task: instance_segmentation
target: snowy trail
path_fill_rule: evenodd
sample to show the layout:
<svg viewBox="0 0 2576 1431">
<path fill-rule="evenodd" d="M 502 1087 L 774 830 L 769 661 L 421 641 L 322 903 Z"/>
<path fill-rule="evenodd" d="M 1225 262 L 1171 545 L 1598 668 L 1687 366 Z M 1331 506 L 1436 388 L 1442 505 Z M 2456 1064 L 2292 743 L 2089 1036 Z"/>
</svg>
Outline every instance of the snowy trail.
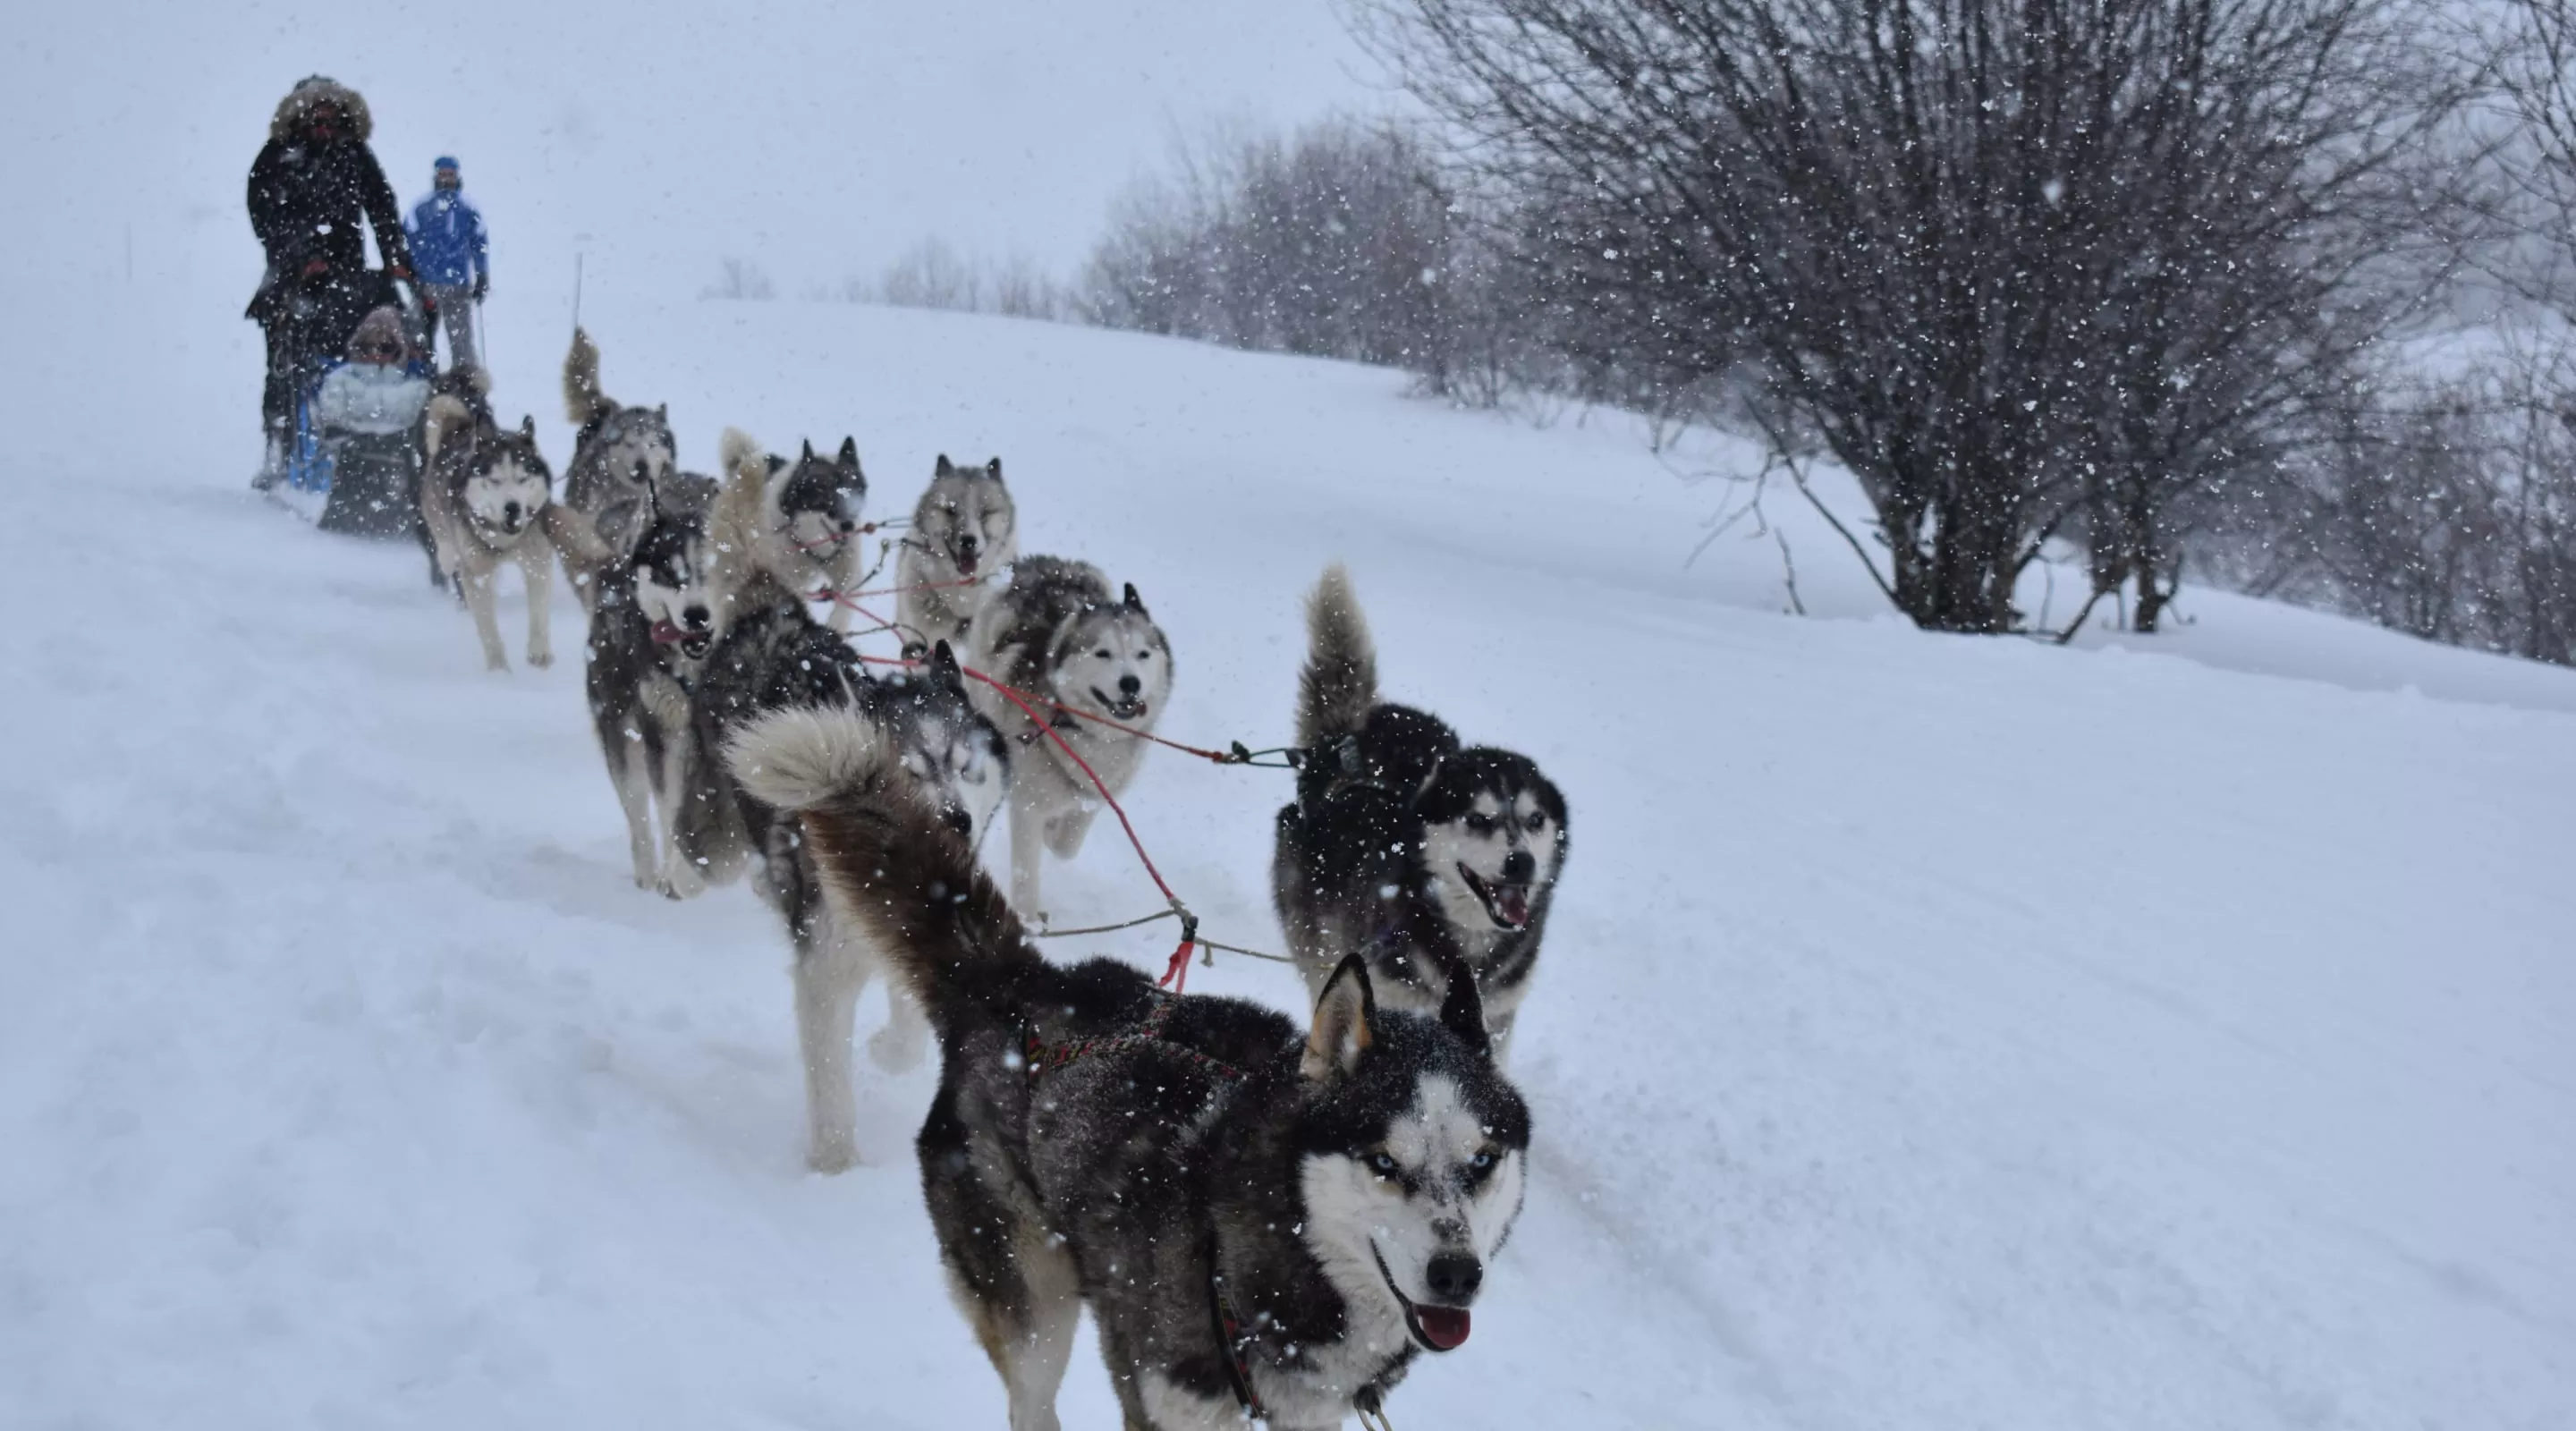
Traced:
<svg viewBox="0 0 2576 1431">
<path fill-rule="evenodd" d="M 1077 552 L 1138 583 L 1174 637 L 1180 684 L 1165 730 L 1200 743 L 1283 735 L 1300 641 L 1295 602 L 1327 558 L 1349 559 L 1378 631 L 1389 689 L 1540 758 L 1573 800 L 1572 865 L 1517 1055 L 1539 1128 L 1530 1206 L 1462 1352 L 1420 1368 L 1393 1403 L 1399 1425 L 2554 1428 L 2576 1415 L 2576 1054 L 2576 886 L 2576 678 L 2204 593 L 2182 639 L 2093 652 L 1920 636 L 1883 619 L 1783 619 L 1767 543 L 1678 565 L 1709 505 L 1610 419 L 1544 431 L 1403 399 L 1396 376 L 1079 330 L 825 306 L 646 305 L 591 295 L 612 393 L 671 402 L 687 465 L 706 466 L 725 422 L 779 445 L 858 434 L 882 515 L 907 509 L 934 452 L 1007 458 L 1030 549 Z M 484 677 L 464 617 L 422 585 L 414 552 L 323 539 L 239 492 L 249 329 L 202 320 L 167 429 L 123 452 L 66 504 L 55 433 L 1 480 L 0 639 L 19 763 L 0 771 L 0 1147 L 0 1317 L 0 1424 L 995 1426 L 1000 1393 L 941 1289 L 907 1147 L 930 1081 L 861 1069 L 863 1168 L 835 1180 L 805 1175 L 782 939 L 746 889 L 674 906 L 628 884 L 621 824 L 583 723 L 578 666 Z M 1132 801 L 1146 840 L 1216 937 L 1276 948 L 1263 882 L 1280 777 L 1156 757 Z M 496 316 L 503 415 L 533 409 L 555 461 L 553 315 Z M 1107 835 L 1049 878 L 1071 920 L 1133 916 L 1153 900 Z M 1869 617 L 1866 581 L 1781 509 L 1811 609 Z M 1227 959 L 1191 984 L 1294 1004 L 1286 972 Z M 1111 1423 L 1106 1381 L 1086 1344 L 1067 1387 L 1068 1426 Z"/>
</svg>

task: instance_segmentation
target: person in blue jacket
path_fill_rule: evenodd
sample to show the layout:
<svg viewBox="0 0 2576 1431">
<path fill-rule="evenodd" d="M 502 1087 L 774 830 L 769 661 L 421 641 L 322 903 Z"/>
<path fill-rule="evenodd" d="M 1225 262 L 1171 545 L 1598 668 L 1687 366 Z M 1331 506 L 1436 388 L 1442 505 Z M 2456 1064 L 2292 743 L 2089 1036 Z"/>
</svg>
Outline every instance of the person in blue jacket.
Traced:
<svg viewBox="0 0 2576 1431">
<path fill-rule="evenodd" d="M 429 293 L 447 337 L 451 367 L 479 364 L 470 306 L 482 303 L 489 287 L 488 238 L 480 212 L 462 192 L 459 164 L 452 156 L 440 156 L 434 163 L 434 191 L 415 206 L 405 227 L 414 269 Z"/>
</svg>

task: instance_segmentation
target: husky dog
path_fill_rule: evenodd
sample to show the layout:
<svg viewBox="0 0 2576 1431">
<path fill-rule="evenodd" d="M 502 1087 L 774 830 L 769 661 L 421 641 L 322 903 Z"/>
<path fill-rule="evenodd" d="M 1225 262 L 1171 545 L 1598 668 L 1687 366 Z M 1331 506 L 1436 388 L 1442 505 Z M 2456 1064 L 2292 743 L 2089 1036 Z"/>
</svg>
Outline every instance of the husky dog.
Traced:
<svg viewBox="0 0 2576 1431">
<path fill-rule="evenodd" d="M 690 897 L 704 887 L 696 866 L 681 850 L 706 844 L 704 836 L 684 841 L 678 828 L 685 813 L 729 815 L 729 810 L 685 798 L 700 783 L 694 774 L 700 755 L 690 697 L 715 638 L 711 583 L 716 553 L 700 522 L 687 517 L 661 516 L 646 530 L 626 562 L 601 572 L 590 628 L 586 685 L 596 735 L 627 820 L 636 885 L 676 898 Z"/>
<path fill-rule="evenodd" d="M 737 733 L 724 756 L 748 789 L 775 809 L 795 811 L 833 912 L 872 939 L 923 1003 L 943 1050 L 941 1084 L 917 1143 L 926 1199 L 954 1296 L 1008 1390 L 1012 1431 L 1049 1431 L 1078 1316 L 1088 1303 L 1128 1428 L 1339 1427 L 1354 1411 L 1375 1411 L 1419 1351 L 1450 1352 L 1466 1341 L 1485 1266 L 1502 1245 L 1521 1204 L 1530 1119 L 1521 1097 L 1493 1065 L 1472 979 L 1452 979 L 1436 1018 L 1377 1006 L 1366 962 L 1351 957 L 1325 982 L 1303 1038 L 1289 1018 L 1239 999 L 1161 995 L 1141 972 L 1109 958 L 1059 968 L 1039 956 L 960 836 L 902 771 L 895 743 L 875 725 L 836 711 L 775 714 Z"/>
<path fill-rule="evenodd" d="M 654 489 L 656 512 L 662 515 L 695 518 L 702 523 L 710 514 L 721 485 L 716 478 L 697 473 L 682 471 L 673 474 L 667 481 L 657 482 Z"/>
<path fill-rule="evenodd" d="M 975 709 L 952 651 L 942 642 L 920 670 L 873 679 L 843 638 L 812 617 L 797 592 L 766 565 L 720 566 L 715 605 L 720 630 L 691 701 L 701 750 L 712 750 L 747 723 L 770 711 L 849 711 L 887 732 L 905 769 L 921 783 L 951 826 L 976 840 L 989 823 L 1008 782 L 1008 748 L 993 723 Z M 876 948 L 825 906 L 811 858 L 794 824 L 710 764 L 698 794 L 730 810 L 683 811 L 682 852 L 714 880 L 730 879 L 747 862 L 756 870 L 755 885 L 782 917 L 795 952 L 793 969 L 800 1040 L 808 1087 L 809 1162 L 818 1172 L 839 1172 L 857 1161 L 849 1055 L 855 1002 L 878 966 Z M 928 1032 L 909 998 L 890 996 L 890 1023 L 870 1040 L 871 1057 L 890 1071 L 910 1067 L 920 1059 Z M 735 479 L 719 499 L 719 511 L 739 505 L 772 474 L 768 457 L 729 439 L 736 459 Z M 774 559 L 796 549 L 772 543 L 766 549 Z"/>
<path fill-rule="evenodd" d="M 998 456 L 982 467 L 957 467 L 943 454 L 936 459 L 933 481 L 918 503 L 898 560 L 898 623 L 908 655 L 943 639 L 961 646 L 991 590 L 980 578 L 1015 561 L 1018 552 L 1015 503 L 1004 481 Z"/>
<path fill-rule="evenodd" d="M 710 530 L 729 561 L 765 574 L 770 587 L 808 600 L 823 592 L 845 592 L 859 584 L 863 554 L 858 536 L 859 517 L 868 488 L 853 438 L 845 438 L 836 456 L 827 459 L 815 453 L 809 440 L 794 463 L 762 452 L 754 441 L 737 430 L 727 429 L 719 448 L 726 478 L 711 507 Z M 846 628 L 849 609 L 836 603 L 830 622 L 835 631 Z M 735 582 L 738 592 L 753 588 Z"/>
<path fill-rule="evenodd" d="M 434 400 L 444 395 L 463 405 L 470 423 L 480 426 L 496 425 L 488 400 L 489 372 L 473 364 L 464 364 L 434 375 L 430 381 L 431 402 L 425 404 L 412 434 L 416 451 L 415 473 L 426 474 L 431 468 L 430 427 Z M 438 590 L 449 586 L 430 532 L 425 522 L 415 526 L 428 566 L 430 584 Z M 413 498 L 417 502 L 420 477 L 415 476 Z"/>
<path fill-rule="evenodd" d="M 676 472 L 676 450 L 664 405 L 649 408 L 622 406 L 605 395 L 600 384 L 600 352 L 583 329 L 576 327 L 561 375 L 567 418 L 580 428 L 562 492 L 563 557 L 570 582 L 587 609 L 595 609 L 597 581 L 606 570 L 624 561 L 651 522 L 656 508 L 655 489 Z"/>
<path fill-rule="evenodd" d="M 489 670 L 508 670 L 494 610 L 495 580 L 503 562 L 516 562 L 523 570 L 529 615 L 526 661 L 532 668 L 550 666 L 549 597 L 556 550 L 552 536 L 551 473 L 536 444 L 532 417 L 516 432 L 503 431 L 474 415 L 466 402 L 451 394 L 430 399 L 424 442 L 429 464 L 422 477 L 421 512 L 440 571 L 458 582 L 464 602 L 472 614 Z"/>
<path fill-rule="evenodd" d="M 1510 1030 L 1533 973 L 1555 884 L 1569 847 L 1564 797 L 1527 756 L 1491 747 L 1464 747 L 1445 723 L 1418 709 L 1378 701 L 1374 648 L 1345 571 L 1337 565 L 1326 570 L 1308 604 L 1311 649 L 1301 680 L 1297 738 L 1303 749 L 1295 801 L 1278 812 L 1273 873 L 1274 899 L 1293 953 L 1310 986 L 1320 991 L 1346 953 L 1356 950 L 1367 958 L 1379 998 L 1391 1006 L 1425 1011 L 1442 1006 L 1451 969 L 1472 970 L 1499 1061 L 1507 1055 Z"/>
<path fill-rule="evenodd" d="M 1173 668 L 1169 643 L 1130 583 L 1113 602 L 1104 574 L 1088 563 L 1035 555 L 1016 561 L 1008 587 L 990 597 L 974 620 L 969 645 L 987 672 L 1020 691 L 1117 721 L 1132 730 L 1151 731 L 1171 688 Z M 1099 809 L 1091 781 L 1023 708 L 996 691 L 978 690 L 978 702 L 1020 745 L 1033 747 L 1012 769 L 1011 800 L 1012 905 L 1036 920 L 1044 920 L 1040 891 L 1043 850 L 1068 859 L 1077 854 Z M 1149 744 L 1139 736 L 1041 706 L 1037 714 L 1087 761 L 1114 796 L 1133 780 Z"/>
</svg>

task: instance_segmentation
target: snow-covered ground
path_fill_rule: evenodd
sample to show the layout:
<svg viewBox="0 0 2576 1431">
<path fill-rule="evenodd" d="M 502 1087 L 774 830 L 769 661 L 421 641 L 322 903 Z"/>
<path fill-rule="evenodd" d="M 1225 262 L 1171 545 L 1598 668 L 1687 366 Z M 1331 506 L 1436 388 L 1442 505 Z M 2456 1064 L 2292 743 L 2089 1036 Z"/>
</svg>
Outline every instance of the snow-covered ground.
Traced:
<svg viewBox="0 0 2576 1431">
<path fill-rule="evenodd" d="M 1666 464 L 1622 417 L 1532 426 L 1410 400 L 1392 374 L 1066 328 L 836 306 L 657 303 L 612 290 L 588 301 L 613 394 L 669 402 L 692 466 L 731 422 L 780 445 L 857 435 L 885 513 L 908 507 L 935 454 L 1006 457 L 1031 549 L 1080 554 L 1137 583 L 1174 637 L 1181 683 L 1164 729 L 1195 741 L 1283 739 L 1300 643 L 1296 601 L 1328 558 L 1351 562 L 1395 693 L 1540 758 L 1574 802 L 1574 854 L 1517 1054 L 1539 1130 L 1530 1203 L 1462 1352 L 1421 1367 L 1391 1408 L 1405 1426 L 2555 1429 L 2576 1422 L 2576 880 L 2576 675 L 2429 647 L 2326 618 L 2195 591 L 2182 632 L 2079 649 L 1921 635 L 1880 614 L 1848 551 L 1777 493 L 1811 618 L 1784 617 L 1777 546 L 1730 536 L 1682 566 L 1720 494 L 1673 476 L 1748 456 L 1713 438 Z M 486 677 L 464 617 L 423 585 L 415 552 L 326 539 L 247 494 L 254 335 L 208 292 L 176 286 L 8 358 L 1 382 L 55 393 L 0 460 L 0 666 L 9 672 L 0 836 L 0 1426 L 998 1426 L 1000 1391 L 942 1292 L 907 1147 L 930 1080 L 862 1074 L 863 1168 L 831 1180 L 805 1174 L 782 939 L 746 889 L 677 906 L 631 888 L 619 815 L 585 728 L 578 664 Z M 1216 937 L 1276 947 L 1263 874 L 1282 777 L 1156 758 L 1131 802 L 1145 839 Z M 532 410 L 558 463 L 569 439 L 551 398 L 562 313 L 496 309 L 500 410 Z M 1108 832 L 1049 878 L 1068 919 L 1126 917 L 1154 900 Z M 148 412 L 73 377 L 153 332 L 170 361 Z M 1284 970 L 1227 959 L 1192 984 L 1294 1004 Z M 1107 1381 L 1086 1349 L 1066 1391 L 1068 1426 L 1112 1424 Z M 1150 964 L 1169 946 L 1144 934 L 1096 944 Z"/>
<path fill-rule="evenodd" d="M 1401 1426 L 2563 1431 L 2576 1406 L 2576 674 L 2430 646 L 2315 614 L 2189 589 L 2170 635 L 2085 634 L 2071 650 L 1910 630 L 1792 490 L 1769 494 L 1810 618 L 1787 617 L 1780 547 L 1745 521 L 1685 563 L 1754 453 L 1704 434 L 1657 458 L 1631 418 L 1570 412 L 1548 428 L 1409 400 L 1395 375 L 1061 327 L 820 305 L 693 302 L 716 254 L 772 258 L 783 290 L 871 269 L 922 232 L 1069 264 L 1119 174 L 1223 103 L 1290 119 L 1366 92 L 1326 6 L 1145 0 L 1117 7 L 612 7 L 178 6 L 106 0 L 12 15 L 0 51 L 13 246 L 0 280 L 0 1216 L 0 1428 L 945 1427 L 999 1425 L 1001 1394 L 942 1291 L 907 1146 L 930 1080 L 862 1074 L 863 1169 L 807 1175 L 782 939 L 745 889 L 678 906 L 631 888 L 621 820 L 586 730 L 578 664 L 486 677 L 464 617 L 423 585 L 416 553 L 324 538 L 247 494 L 258 366 L 239 180 L 279 90 L 317 67 L 370 91 L 396 187 L 410 197 L 434 151 L 459 151 L 499 233 L 495 401 L 570 456 L 553 395 L 579 246 L 611 393 L 670 404 L 691 466 L 711 466 L 718 429 L 861 443 L 884 514 L 906 509 L 936 454 L 1006 457 L 1031 548 L 1086 556 L 1138 585 L 1174 637 L 1181 682 L 1165 730 L 1200 743 L 1285 739 L 1303 590 L 1330 558 L 1352 564 L 1394 693 L 1540 758 L 1574 802 L 1574 855 L 1516 1057 L 1537 1117 L 1537 1175 L 1465 1350 L 1419 1368 L 1391 1408 Z M 1143 836 L 1217 938 L 1276 948 L 1264 884 L 1279 775 L 1155 759 L 1132 801 Z M 1105 830 L 1049 883 L 1067 919 L 1124 918 L 1155 901 Z M 1284 971 L 1229 958 L 1191 984 L 1294 1004 Z M 1107 1382 L 1086 1348 L 1066 1392 L 1069 1427 L 1112 1424 Z M 1169 945 L 1144 934 L 1095 944 L 1151 964 Z"/>
</svg>

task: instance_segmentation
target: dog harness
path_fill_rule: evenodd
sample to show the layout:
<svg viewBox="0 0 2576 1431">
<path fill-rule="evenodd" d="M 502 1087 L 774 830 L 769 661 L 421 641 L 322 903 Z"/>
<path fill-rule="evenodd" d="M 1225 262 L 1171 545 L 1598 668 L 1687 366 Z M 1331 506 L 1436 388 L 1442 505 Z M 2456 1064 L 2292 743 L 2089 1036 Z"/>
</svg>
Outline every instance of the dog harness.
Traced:
<svg viewBox="0 0 2576 1431">
<path fill-rule="evenodd" d="M 1151 1046 L 1162 1046 L 1192 1065 L 1223 1079 L 1238 1080 L 1244 1076 L 1241 1070 L 1187 1046 L 1164 1038 L 1163 1030 L 1179 1000 L 1177 996 L 1153 990 L 1154 1007 L 1134 1032 L 1100 1036 L 1054 1044 L 1045 1043 L 1032 1031 L 1025 1035 L 1023 1051 L 1029 1075 L 1034 1079 L 1088 1056 L 1113 1054 Z"/>
</svg>

